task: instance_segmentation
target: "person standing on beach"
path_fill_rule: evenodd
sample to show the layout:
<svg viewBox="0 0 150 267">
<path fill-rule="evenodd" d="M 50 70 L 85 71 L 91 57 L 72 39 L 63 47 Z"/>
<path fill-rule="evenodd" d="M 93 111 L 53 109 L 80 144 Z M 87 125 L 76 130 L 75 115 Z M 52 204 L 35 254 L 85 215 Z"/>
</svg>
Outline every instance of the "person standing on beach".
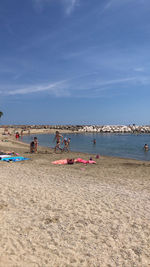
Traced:
<svg viewBox="0 0 150 267">
<path fill-rule="evenodd" d="M 30 153 L 37 153 L 38 141 L 37 137 L 34 137 L 34 139 L 30 144 Z"/>
<path fill-rule="evenodd" d="M 61 150 L 64 151 L 69 152 L 70 138 L 67 139 L 65 136 L 64 141 L 64 148 Z"/>
<path fill-rule="evenodd" d="M 20 134 L 21 136 L 21 140 L 23 137 L 23 132 L 24 130 L 22 129 Z"/>
<path fill-rule="evenodd" d="M 30 153 L 34 153 L 34 142 L 33 140 L 30 144 Z"/>
<path fill-rule="evenodd" d="M 37 137 L 34 137 L 34 153 L 37 153 L 38 141 Z"/>
<path fill-rule="evenodd" d="M 56 145 L 54 149 L 55 153 L 57 148 L 58 149 L 62 151 L 61 146 L 60 148 L 61 138 L 62 140 L 62 145 L 63 143 L 63 136 L 58 132 L 60 131 L 56 131 L 55 137 L 54 138 L 54 142 L 56 139 Z"/>
<path fill-rule="evenodd" d="M 20 136 L 18 131 L 17 133 L 16 131 L 15 138 L 16 136 L 16 140 L 18 140 Z"/>
<path fill-rule="evenodd" d="M 30 128 L 28 128 L 28 135 L 30 135 Z"/>
</svg>

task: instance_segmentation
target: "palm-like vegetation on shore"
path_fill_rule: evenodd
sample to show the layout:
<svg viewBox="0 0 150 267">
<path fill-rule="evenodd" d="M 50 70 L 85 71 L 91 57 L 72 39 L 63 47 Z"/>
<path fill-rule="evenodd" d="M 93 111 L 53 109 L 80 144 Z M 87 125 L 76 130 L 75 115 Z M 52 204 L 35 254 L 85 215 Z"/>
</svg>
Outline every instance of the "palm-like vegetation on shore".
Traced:
<svg viewBox="0 0 150 267">
<path fill-rule="evenodd" d="M 4 112 L 0 111 L 0 119 L 3 115 L 3 113 Z"/>
</svg>

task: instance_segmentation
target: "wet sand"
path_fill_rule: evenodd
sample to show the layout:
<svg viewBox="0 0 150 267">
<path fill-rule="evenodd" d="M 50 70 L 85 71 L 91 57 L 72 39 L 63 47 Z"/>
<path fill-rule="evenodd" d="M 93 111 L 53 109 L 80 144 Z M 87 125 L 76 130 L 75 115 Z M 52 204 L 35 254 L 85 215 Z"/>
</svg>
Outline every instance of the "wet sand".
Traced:
<svg viewBox="0 0 150 267">
<path fill-rule="evenodd" d="M 31 158 L 27 161 L 5 163 L 7 162 L 0 162 L 0 261 L 0 267 L 42 267 L 61 266 L 65 267 L 76 266 L 92 266 L 96 267 L 115 266 L 123 266 L 128 267 L 132 266 L 145 267 L 150 266 L 150 162 L 141 161 L 108 157 L 101 157 L 97 160 L 92 154 L 93 160 L 96 160 L 96 164 L 84 165 L 80 163 L 71 165 L 53 165 L 51 162 L 58 159 L 81 157 L 88 160 L 91 155 L 79 153 L 56 153 L 51 149 L 47 149 L 40 147 L 37 154 L 30 154 L 28 145 L 1 135 L 0 140 L 0 150 L 9 151 L 13 150 L 23 156 Z"/>
</svg>

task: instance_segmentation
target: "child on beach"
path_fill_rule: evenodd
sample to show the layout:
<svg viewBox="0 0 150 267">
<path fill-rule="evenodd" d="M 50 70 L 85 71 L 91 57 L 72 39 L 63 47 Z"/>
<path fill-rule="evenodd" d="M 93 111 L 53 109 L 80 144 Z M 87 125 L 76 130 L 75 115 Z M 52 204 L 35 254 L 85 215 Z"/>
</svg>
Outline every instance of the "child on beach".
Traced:
<svg viewBox="0 0 150 267">
<path fill-rule="evenodd" d="M 16 132 L 16 136 L 15 134 L 16 140 L 18 140 L 20 136 L 18 132 Z"/>
<path fill-rule="evenodd" d="M 34 139 L 30 144 L 30 153 L 37 153 L 38 140 L 37 137 L 34 137 Z"/>
<path fill-rule="evenodd" d="M 65 136 L 64 141 L 64 147 L 62 151 L 66 151 L 69 152 L 70 138 L 67 139 Z"/>
<path fill-rule="evenodd" d="M 34 142 L 33 140 L 30 144 L 30 153 L 34 153 Z"/>
<path fill-rule="evenodd" d="M 61 138 L 62 140 L 62 145 L 63 143 L 63 136 L 58 132 L 60 131 L 56 131 L 56 133 L 54 139 L 55 141 L 56 139 L 56 145 L 54 149 L 55 153 L 57 148 L 58 149 L 62 151 L 61 146 L 60 148 Z"/>
<path fill-rule="evenodd" d="M 34 152 L 37 153 L 38 141 L 37 137 L 34 137 Z"/>
</svg>

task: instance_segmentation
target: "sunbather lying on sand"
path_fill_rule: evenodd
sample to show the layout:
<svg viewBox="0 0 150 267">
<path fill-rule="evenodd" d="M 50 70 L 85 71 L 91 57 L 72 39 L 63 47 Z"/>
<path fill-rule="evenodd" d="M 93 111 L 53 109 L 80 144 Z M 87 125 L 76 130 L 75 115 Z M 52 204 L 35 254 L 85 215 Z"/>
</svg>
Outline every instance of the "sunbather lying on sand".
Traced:
<svg viewBox="0 0 150 267">
<path fill-rule="evenodd" d="M 20 154 L 13 152 L 15 151 L 0 151 L 0 154 L 2 155 L 6 154 L 4 155 L 18 155 Z"/>
</svg>

